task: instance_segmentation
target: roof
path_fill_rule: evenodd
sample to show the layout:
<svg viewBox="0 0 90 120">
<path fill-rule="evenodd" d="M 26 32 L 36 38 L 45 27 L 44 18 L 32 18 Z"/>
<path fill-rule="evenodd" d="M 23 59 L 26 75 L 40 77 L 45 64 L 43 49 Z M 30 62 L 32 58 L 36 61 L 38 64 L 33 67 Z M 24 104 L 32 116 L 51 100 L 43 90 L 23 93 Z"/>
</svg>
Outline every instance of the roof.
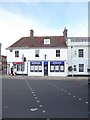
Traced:
<svg viewBox="0 0 90 120">
<path fill-rule="evenodd" d="M 67 47 L 66 43 L 64 39 L 64 36 L 50 36 L 46 37 L 23 37 L 19 40 L 7 48 L 8 50 L 18 48 L 42 48 L 51 47 L 49 48 L 54 47 Z M 44 39 L 47 39 L 45 38 L 50 39 L 50 44 L 44 44 Z"/>
</svg>

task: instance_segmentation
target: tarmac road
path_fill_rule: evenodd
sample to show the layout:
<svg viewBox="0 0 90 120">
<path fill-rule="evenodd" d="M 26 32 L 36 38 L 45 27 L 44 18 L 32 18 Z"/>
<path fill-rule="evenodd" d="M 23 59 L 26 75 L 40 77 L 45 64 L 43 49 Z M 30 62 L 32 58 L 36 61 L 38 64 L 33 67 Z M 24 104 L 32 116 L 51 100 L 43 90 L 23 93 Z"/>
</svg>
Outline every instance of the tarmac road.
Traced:
<svg viewBox="0 0 90 120">
<path fill-rule="evenodd" d="M 3 87 L 2 85 L 3 91 L 3 108 L 2 106 L 3 114 L 2 112 L 3 118 L 88 118 L 88 88 L 87 79 L 81 80 L 70 80 L 67 79 L 63 80 L 48 80 L 46 79 L 42 80 L 38 79 L 30 80 L 26 77 L 17 77 L 17 79 L 16 79 L 13 77 L 8 77 L 10 78 L 4 77 L 3 80 Z"/>
</svg>

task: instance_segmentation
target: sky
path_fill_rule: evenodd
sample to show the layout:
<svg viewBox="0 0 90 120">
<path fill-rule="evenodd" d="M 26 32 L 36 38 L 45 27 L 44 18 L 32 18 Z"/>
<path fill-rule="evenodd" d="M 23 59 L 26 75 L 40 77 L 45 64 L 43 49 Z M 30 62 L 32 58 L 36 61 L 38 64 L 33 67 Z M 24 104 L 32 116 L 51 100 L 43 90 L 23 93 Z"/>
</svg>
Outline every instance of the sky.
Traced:
<svg viewBox="0 0 90 120">
<path fill-rule="evenodd" d="M 36 1 L 34 2 L 26 0 L 28 2 L 26 2 L 23 0 L 23 2 L 19 1 L 13 2 L 7 0 L 8 2 L 4 1 L 6 0 L 1 0 L 0 5 L 0 42 L 2 45 L 1 55 L 7 55 L 8 53 L 8 52 L 5 48 L 9 47 L 11 45 L 17 41 L 22 37 L 26 37 L 30 36 L 30 30 L 33 29 L 34 31 L 34 36 L 61 36 L 63 35 L 63 31 L 65 27 L 68 29 L 68 37 L 87 37 L 88 35 L 88 1 L 85 0 L 77 2 L 78 1 L 70 2 L 72 1 L 68 2 L 62 1 L 61 2 L 57 1 L 58 2 L 52 1 L 47 2 L 43 1 L 44 2 L 38 1 L 40 2 Z"/>
</svg>

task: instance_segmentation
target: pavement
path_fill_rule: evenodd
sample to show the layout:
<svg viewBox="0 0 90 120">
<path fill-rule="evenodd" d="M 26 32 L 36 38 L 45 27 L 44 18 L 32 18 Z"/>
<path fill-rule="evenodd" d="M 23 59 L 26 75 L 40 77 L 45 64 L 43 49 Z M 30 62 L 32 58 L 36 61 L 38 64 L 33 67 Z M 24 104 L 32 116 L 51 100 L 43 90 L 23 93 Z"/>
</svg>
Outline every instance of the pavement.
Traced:
<svg viewBox="0 0 90 120">
<path fill-rule="evenodd" d="M 71 80 L 86 80 L 90 78 L 87 76 L 30 76 L 22 75 L 18 75 L 14 76 L 5 74 L 1 74 L 2 77 L 5 78 L 12 78 L 16 79 L 21 78 L 23 77 L 27 79 L 34 80 L 34 79 L 37 80 L 35 79 L 44 80 L 68 80 L 66 79 Z"/>
</svg>

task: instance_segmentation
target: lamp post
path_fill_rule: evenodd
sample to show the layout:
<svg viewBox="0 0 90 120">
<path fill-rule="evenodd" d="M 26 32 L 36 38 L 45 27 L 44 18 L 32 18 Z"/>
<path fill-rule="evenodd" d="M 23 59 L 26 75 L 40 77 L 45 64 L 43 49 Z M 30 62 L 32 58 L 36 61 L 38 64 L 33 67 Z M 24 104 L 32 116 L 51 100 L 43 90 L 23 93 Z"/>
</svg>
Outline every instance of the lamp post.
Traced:
<svg viewBox="0 0 90 120">
<path fill-rule="evenodd" d="M 23 65 L 24 61 L 24 54 L 22 54 L 22 77 L 23 75 L 23 71 L 24 63 Z"/>
<path fill-rule="evenodd" d="M 73 46 L 71 46 L 71 60 L 72 72 L 72 78 L 73 76 L 73 62 L 72 57 L 73 59 L 72 54 Z"/>
</svg>

